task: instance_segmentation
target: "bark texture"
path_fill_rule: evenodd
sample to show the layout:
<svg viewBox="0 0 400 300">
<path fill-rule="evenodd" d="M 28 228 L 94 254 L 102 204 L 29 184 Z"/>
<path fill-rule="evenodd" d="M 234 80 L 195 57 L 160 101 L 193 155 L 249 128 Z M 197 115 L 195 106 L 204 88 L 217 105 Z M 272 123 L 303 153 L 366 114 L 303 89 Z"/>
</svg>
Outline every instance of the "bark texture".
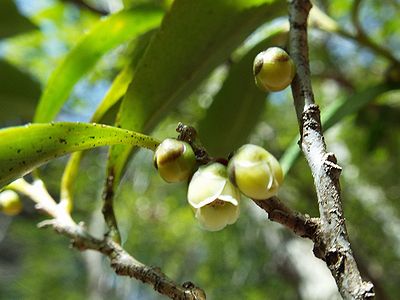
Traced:
<svg viewBox="0 0 400 300">
<path fill-rule="evenodd" d="M 343 214 L 339 179 L 342 168 L 337 164 L 335 154 L 327 152 L 322 130 L 319 107 L 315 104 L 311 83 L 308 53 L 307 30 L 307 19 L 312 4 L 307 0 L 290 0 L 289 5 L 290 37 L 290 53 L 297 69 L 297 73 L 292 83 L 292 90 L 300 131 L 301 139 L 299 143 L 311 170 L 317 193 L 320 216 L 319 229 L 317 234 L 313 237 L 315 255 L 325 261 L 335 280 L 342 297 L 346 299 L 371 299 L 375 296 L 372 283 L 363 281 L 359 271 L 351 249 Z"/>
</svg>

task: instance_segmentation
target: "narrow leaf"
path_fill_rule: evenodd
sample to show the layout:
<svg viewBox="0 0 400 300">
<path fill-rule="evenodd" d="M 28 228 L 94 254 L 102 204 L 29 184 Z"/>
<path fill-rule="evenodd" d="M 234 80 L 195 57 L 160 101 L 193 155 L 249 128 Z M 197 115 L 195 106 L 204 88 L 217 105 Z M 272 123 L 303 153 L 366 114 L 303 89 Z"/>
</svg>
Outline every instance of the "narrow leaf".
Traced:
<svg viewBox="0 0 400 300">
<path fill-rule="evenodd" d="M 54 119 L 67 99 L 73 87 L 83 75 L 85 75 L 105 53 L 119 45 L 144 33 L 153 28 L 158 26 L 162 17 L 162 13 L 160 10 L 140 9 L 123 11 L 101 20 L 88 34 L 84 35 L 74 48 L 71 50 L 62 62 L 52 73 L 43 93 L 36 111 L 35 122 L 48 122 Z"/>
<path fill-rule="evenodd" d="M 321 115 L 321 120 L 324 131 L 326 131 L 347 116 L 353 114 L 370 102 L 374 101 L 378 96 L 390 90 L 398 89 L 399 86 L 383 83 L 366 89 L 339 100 L 333 103 L 324 110 Z M 281 158 L 280 162 L 285 174 L 289 172 L 300 154 L 300 149 L 298 143 L 299 137 L 297 136 L 290 144 Z"/>
<path fill-rule="evenodd" d="M 91 118 L 91 122 L 104 122 L 105 116 L 110 110 L 121 98 L 125 94 L 132 79 L 134 70 L 136 69 L 137 64 L 144 52 L 150 40 L 154 33 L 154 31 L 149 31 L 135 41 L 134 49 L 133 49 L 131 62 L 122 70 L 114 80 L 111 86 L 100 104 Z M 74 184 L 79 168 L 80 161 L 82 157 L 83 152 L 76 152 L 71 155 L 63 174 L 60 189 L 61 201 L 64 201 L 65 205 L 71 209 L 73 200 Z"/>
<path fill-rule="evenodd" d="M 259 120 L 260 117 L 265 110 L 267 94 L 259 89 L 255 84 L 252 67 L 255 56 L 270 45 L 277 45 L 282 40 L 286 41 L 286 34 L 282 34 L 284 29 L 279 29 L 271 32 L 269 37 L 258 44 L 252 49 L 236 63 L 231 66 L 229 73 L 220 90 L 215 97 L 205 116 L 199 124 L 199 133 L 200 139 L 208 151 L 214 156 L 226 157 L 232 151 L 241 145 L 246 142 L 250 133 Z"/>
<path fill-rule="evenodd" d="M 0 130 L 0 188 L 6 184 L 19 177 L 24 175 L 33 169 L 53 159 L 71 152 L 90 149 L 102 146 L 118 144 L 133 145 L 147 148 L 153 150 L 157 147 L 158 141 L 145 135 L 127 130 L 117 128 L 98 124 L 81 123 L 59 122 L 61 123 L 39 124 L 30 124 L 25 126 L 13 127 L 7 128 Z"/>
<path fill-rule="evenodd" d="M 218 1 L 206 0 L 200 1 L 176 0 L 165 17 L 160 29 L 150 44 L 134 75 L 133 80 L 121 105 L 117 126 L 149 133 L 167 113 L 190 94 L 213 69 L 227 59 L 234 49 L 252 32 L 260 25 L 284 13 L 285 5 L 282 1 L 244 0 L 222 0 Z M 108 172 L 112 173 L 117 182 L 133 147 L 112 147 L 110 156 Z"/>
</svg>

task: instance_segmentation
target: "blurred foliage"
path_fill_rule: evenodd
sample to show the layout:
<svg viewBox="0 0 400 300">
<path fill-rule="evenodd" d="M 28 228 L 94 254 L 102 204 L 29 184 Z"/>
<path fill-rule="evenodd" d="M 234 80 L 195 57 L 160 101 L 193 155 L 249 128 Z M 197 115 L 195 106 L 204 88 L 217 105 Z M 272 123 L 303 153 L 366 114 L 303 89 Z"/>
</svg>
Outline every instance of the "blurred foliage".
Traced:
<svg viewBox="0 0 400 300">
<path fill-rule="evenodd" d="M 273 1 L 251 0 L 256 4 L 277 11 L 247 12 L 254 17 L 244 30 L 217 14 L 207 19 L 206 15 L 223 11 L 239 17 L 239 21 L 247 20 L 241 9 L 247 5 L 244 0 L 215 2 L 215 10 L 202 7 L 202 18 L 196 20 L 196 11 L 178 11 L 184 18 L 170 20 L 181 5 L 187 9 L 197 1 L 123 0 L 0 0 L 0 127 L 32 122 L 35 109 L 53 71 L 62 65 L 65 57 L 78 52 L 82 35 L 103 23 L 106 14 L 118 21 L 118 10 L 149 6 L 162 9 L 164 16 L 160 30 L 150 30 L 156 25 L 146 27 L 146 19 L 131 22 L 142 28 L 105 48 L 107 34 L 86 44 L 87 50 L 96 54 L 91 65 L 71 82 L 72 91 L 62 96 L 67 99 L 56 120 L 71 121 L 89 121 L 104 97 L 103 108 L 112 100 L 113 112 L 108 114 L 107 121 L 114 116 L 123 94 L 128 90 L 123 121 L 130 126 L 141 117 L 150 118 L 126 103 L 133 98 L 146 108 L 159 114 L 146 129 L 154 128 L 152 135 L 159 139 L 176 136 L 175 127 L 179 121 L 198 127 L 212 155 L 225 155 L 244 142 L 259 143 L 280 159 L 299 132 L 290 90 L 265 95 L 254 89 L 251 75 L 252 57 L 257 49 L 271 44 L 285 46 L 286 38 L 273 39 L 286 25 L 283 3 Z M 375 283 L 378 299 L 396 299 L 400 293 L 400 155 L 400 91 L 398 87 L 399 67 L 357 38 L 352 18 L 353 0 L 319 0 L 314 3 L 353 35 L 353 39 L 310 27 L 310 55 L 315 97 L 323 112 L 331 113 L 325 137 L 330 151 L 335 153 L 343 169 L 342 184 L 345 214 L 351 242 L 363 275 Z M 268 221 L 264 213 L 244 198 L 239 221 L 219 232 L 210 233 L 200 229 L 186 200 L 186 184 L 165 184 L 152 166 L 152 151 L 138 150 L 129 162 L 116 195 L 116 210 L 125 247 L 133 256 L 147 264 L 158 266 L 177 282 L 192 281 L 206 290 L 209 299 L 339 299 L 337 289 L 324 264 L 312 257 L 312 245 L 295 236 L 279 225 Z M 116 276 L 103 258 L 69 249 L 67 239 L 47 230 L 38 230 L 34 225 L 44 219 L 24 197 L 24 212 L 14 219 L 0 214 L 0 299 L 164 299 L 147 286 L 133 280 Z M 75 183 L 75 198 L 74 220 L 84 221 L 90 230 L 100 237 L 104 232 L 100 200 L 106 169 L 107 154 L 105 149 L 90 151 L 83 157 Z M 363 30 L 378 47 L 385 47 L 398 61 L 400 42 L 400 3 L 396 0 L 375 1 L 364 0 L 358 12 Z M 319 214 L 311 174 L 304 159 L 300 157 L 291 164 L 279 196 L 296 210 L 314 216 Z M 40 174 L 54 198 L 59 198 L 60 181 L 67 160 L 64 156 L 40 168 Z M 165 27 L 172 22 L 185 27 L 186 38 Z M 213 25 L 232 29 L 224 32 L 215 30 L 212 37 L 200 28 L 213 28 Z M 229 48 L 212 54 L 201 50 L 228 44 Z M 192 49 L 199 56 L 190 56 L 184 49 Z M 178 61 L 182 55 L 188 55 L 186 61 Z M 185 73 L 178 77 L 179 65 Z M 172 36 L 165 41 L 165 31 Z M 230 42 L 230 36 L 241 36 Z M 59 82 L 65 74 L 59 72 Z"/>
</svg>

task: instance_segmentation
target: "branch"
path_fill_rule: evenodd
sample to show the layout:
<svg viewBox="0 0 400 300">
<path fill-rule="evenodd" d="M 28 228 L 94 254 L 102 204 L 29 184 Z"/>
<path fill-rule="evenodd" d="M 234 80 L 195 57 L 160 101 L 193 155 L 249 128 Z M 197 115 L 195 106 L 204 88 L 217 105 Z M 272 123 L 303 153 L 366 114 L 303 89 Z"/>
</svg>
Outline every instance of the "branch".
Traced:
<svg viewBox="0 0 400 300">
<path fill-rule="evenodd" d="M 169 278 L 157 267 L 150 267 L 138 261 L 128 253 L 117 243 L 107 236 L 102 239 L 95 238 L 86 229 L 83 224 L 76 224 L 63 204 L 59 205 L 48 193 L 42 181 L 38 180 L 31 184 L 22 179 L 19 179 L 8 186 L 8 187 L 29 197 L 36 203 L 36 207 L 53 218 L 40 223 L 38 227 L 51 227 L 57 232 L 71 239 L 73 247 L 81 251 L 88 250 L 94 250 L 99 252 L 106 256 L 110 259 L 110 263 L 116 274 L 123 276 L 129 276 L 148 284 L 152 286 L 154 290 L 172 299 L 193 300 L 205 300 L 206 296 L 204 291 L 190 282 L 186 282 L 181 285 L 177 284 Z"/>
<path fill-rule="evenodd" d="M 312 172 L 317 193 L 320 216 L 320 234 L 314 241 L 315 245 L 314 250 L 315 255 L 325 261 L 331 272 L 336 282 L 342 297 L 346 299 L 370 299 L 375 296 L 372 283 L 363 281 L 353 255 L 348 237 L 343 214 L 339 181 L 341 167 L 337 165 L 335 155 L 327 152 L 322 130 L 319 107 L 315 104 L 311 83 L 308 54 L 307 27 L 307 19 L 312 4 L 307 0 L 290 0 L 289 4 L 290 38 L 290 52 L 297 68 L 297 73 L 292 83 L 292 90 L 300 131 L 301 141 L 300 145 Z"/>
<path fill-rule="evenodd" d="M 309 216 L 305 216 L 297 212 L 293 211 L 284 204 L 276 197 L 272 197 L 265 200 L 258 200 L 252 199 L 254 203 L 268 213 L 268 218 L 272 221 L 279 223 L 285 226 L 298 236 L 315 240 L 318 234 L 319 224 L 319 220 L 315 218 L 310 218 Z"/>
</svg>

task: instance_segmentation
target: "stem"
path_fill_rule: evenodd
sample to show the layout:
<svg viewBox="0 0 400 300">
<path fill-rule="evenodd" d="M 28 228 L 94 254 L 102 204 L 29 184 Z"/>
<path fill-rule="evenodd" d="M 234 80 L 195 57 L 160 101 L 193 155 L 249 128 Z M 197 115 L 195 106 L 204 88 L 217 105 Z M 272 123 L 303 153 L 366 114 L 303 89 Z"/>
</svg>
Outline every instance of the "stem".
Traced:
<svg viewBox="0 0 400 300">
<path fill-rule="evenodd" d="M 297 73 L 292 83 L 292 92 L 299 125 L 301 140 L 301 147 L 312 172 L 317 193 L 320 216 L 320 232 L 314 240 L 314 254 L 325 261 L 335 280 L 343 299 L 370 299 L 375 296 L 372 283 L 363 281 L 353 255 L 348 237 L 343 214 L 339 178 L 341 171 L 341 167 L 337 165 L 335 154 L 327 152 L 322 130 L 319 107 L 315 104 L 311 83 L 308 53 L 307 26 L 308 15 L 312 4 L 307 0 L 290 0 L 289 4 L 290 38 L 290 52 L 297 69 Z"/>
<path fill-rule="evenodd" d="M 117 243 L 112 240 L 107 236 L 102 239 L 99 239 L 91 235 L 85 228 L 83 224 L 77 224 L 63 206 L 58 205 L 54 199 L 49 194 L 45 186 L 41 180 L 36 180 L 32 185 L 21 178 L 10 184 L 8 188 L 12 189 L 31 198 L 36 204 L 36 208 L 44 212 L 54 219 L 44 221 L 39 224 L 39 227 L 52 227 L 56 232 L 68 237 L 72 240 L 72 245 L 80 251 L 87 250 L 96 250 L 109 258 L 111 266 L 117 275 L 132 277 L 150 285 L 158 292 L 172 299 L 193 300 L 205 300 L 206 296 L 203 290 L 190 282 L 186 282 L 181 285 L 176 283 L 166 276 L 159 268 L 148 266 L 140 262 L 130 255 Z"/>
</svg>

